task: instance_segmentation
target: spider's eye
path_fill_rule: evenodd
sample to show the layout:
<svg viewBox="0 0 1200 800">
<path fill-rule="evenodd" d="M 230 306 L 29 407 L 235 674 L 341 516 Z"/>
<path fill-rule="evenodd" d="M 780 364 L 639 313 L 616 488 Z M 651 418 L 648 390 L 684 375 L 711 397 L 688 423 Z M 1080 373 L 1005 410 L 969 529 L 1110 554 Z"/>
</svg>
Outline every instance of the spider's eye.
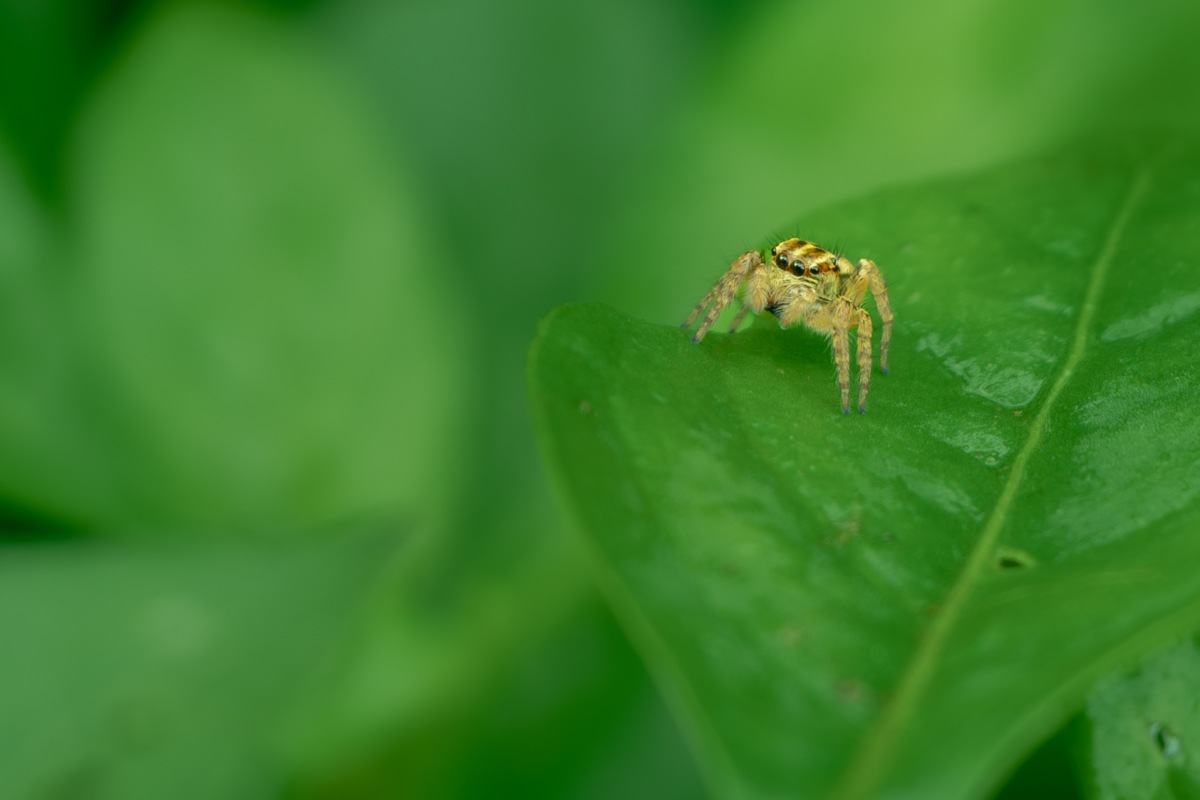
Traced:
<svg viewBox="0 0 1200 800">
<path fill-rule="evenodd" d="M 786 253 L 781 253 L 777 255 L 776 260 L 777 265 L 782 269 L 788 269 L 788 259 Z"/>
<path fill-rule="evenodd" d="M 778 247 L 773 247 L 771 250 L 771 254 L 773 257 L 777 255 Z"/>
<path fill-rule="evenodd" d="M 814 275 L 818 274 L 820 268 L 814 264 L 809 267 L 809 272 Z"/>
</svg>

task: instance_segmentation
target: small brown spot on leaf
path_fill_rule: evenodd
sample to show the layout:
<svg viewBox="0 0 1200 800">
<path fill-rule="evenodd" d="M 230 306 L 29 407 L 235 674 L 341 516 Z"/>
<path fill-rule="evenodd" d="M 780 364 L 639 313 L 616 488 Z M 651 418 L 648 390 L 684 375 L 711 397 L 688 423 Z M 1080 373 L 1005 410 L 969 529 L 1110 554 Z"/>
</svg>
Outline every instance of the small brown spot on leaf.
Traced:
<svg viewBox="0 0 1200 800">
<path fill-rule="evenodd" d="M 847 678 L 838 682 L 835 689 L 840 698 L 845 702 L 857 704 L 864 702 L 867 698 L 868 692 L 868 687 L 860 680 L 853 678 Z"/>
<path fill-rule="evenodd" d="M 790 624 L 786 624 L 775 633 L 781 643 L 788 646 L 795 646 L 803 639 L 803 633 L 797 626 Z"/>
</svg>

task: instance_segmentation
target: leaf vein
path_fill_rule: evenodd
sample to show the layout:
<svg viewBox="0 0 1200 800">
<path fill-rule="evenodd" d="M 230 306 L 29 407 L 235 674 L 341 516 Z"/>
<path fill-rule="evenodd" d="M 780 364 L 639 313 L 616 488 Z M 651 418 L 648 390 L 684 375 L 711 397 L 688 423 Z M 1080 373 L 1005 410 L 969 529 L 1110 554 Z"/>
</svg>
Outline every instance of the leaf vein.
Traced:
<svg viewBox="0 0 1200 800">
<path fill-rule="evenodd" d="M 1143 170 L 1135 178 L 1108 230 L 1101 250 L 1092 266 L 1090 279 L 1067 358 L 1030 427 L 1028 437 L 1014 461 L 1007 480 L 971 554 L 948 594 L 942 608 L 918 646 L 908 668 L 902 676 L 892 700 L 850 764 L 834 796 L 845 799 L 866 797 L 878 784 L 895 753 L 899 738 L 929 684 L 938 660 L 972 590 L 976 585 L 996 545 L 1020 486 L 1027 466 L 1043 437 L 1049 415 L 1087 350 L 1089 334 L 1117 246 L 1135 207 L 1149 185 L 1149 170 Z"/>
</svg>

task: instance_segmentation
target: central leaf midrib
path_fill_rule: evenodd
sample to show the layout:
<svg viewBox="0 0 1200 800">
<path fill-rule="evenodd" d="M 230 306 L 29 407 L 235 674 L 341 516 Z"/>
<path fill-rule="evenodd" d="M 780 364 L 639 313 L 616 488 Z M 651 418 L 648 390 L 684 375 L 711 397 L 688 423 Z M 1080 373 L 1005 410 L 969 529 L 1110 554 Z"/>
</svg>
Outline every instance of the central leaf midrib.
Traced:
<svg viewBox="0 0 1200 800">
<path fill-rule="evenodd" d="M 950 633 L 954 628 L 969 595 L 989 562 L 1020 486 L 1027 466 L 1043 435 L 1048 417 L 1087 349 L 1089 335 L 1110 266 L 1118 243 L 1136 204 L 1149 183 L 1149 172 L 1143 169 L 1136 177 L 1110 226 L 1099 254 L 1092 266 L 1091 275 L 1070 349 L 1061 369 L 1031 425 L 1025 442 L 1014 461 L 1004 486 L 965 565 L 948 593 L 941 612 L 923 637 L 899 682 L 891 701 L 851 762 L 835 795 L 845 800 L 867 796 L 878 783 L 895 753 L 898 737 L 906 726 L 919 700 L 924 693 Z"/>
</svg>

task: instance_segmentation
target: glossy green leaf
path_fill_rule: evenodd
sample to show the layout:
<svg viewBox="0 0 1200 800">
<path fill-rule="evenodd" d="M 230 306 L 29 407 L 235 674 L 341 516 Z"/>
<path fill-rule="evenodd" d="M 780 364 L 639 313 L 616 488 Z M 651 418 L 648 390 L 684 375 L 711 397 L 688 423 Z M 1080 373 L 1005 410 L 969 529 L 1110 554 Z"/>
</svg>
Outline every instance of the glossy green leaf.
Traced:
<svg viewBox="0 0 1200 800">
<path fill-rule="evenodd" d="M 603 306 L 564 306 L 544 321 L 531 355 L 530 384 L 546 456 L 598 555 L 607 588 L 686 720 L 720 797 L 982 797 L 1082 700 L 1095 678 L 1200 625 L 1200 479 L 1200 429 L 1193 416 L 1199 384 L 1200 294 L 1194 283 L 1200 240 L 1200 152 L 1180 139 L 1094 146 L 956 179 L 879 194 L 804 219 L 803 234 L 880 263 L 898 316 L 889 376 L 874 379 L 870 415 L 841 416 L 827 343 L 810 333 L 761 324 L 735 335 L 714 334 L 696 347 L 680 329 L 643 323 Z M 696 274 L 693 295 L 702 296 L 715 274 Z"/>
</svg>

